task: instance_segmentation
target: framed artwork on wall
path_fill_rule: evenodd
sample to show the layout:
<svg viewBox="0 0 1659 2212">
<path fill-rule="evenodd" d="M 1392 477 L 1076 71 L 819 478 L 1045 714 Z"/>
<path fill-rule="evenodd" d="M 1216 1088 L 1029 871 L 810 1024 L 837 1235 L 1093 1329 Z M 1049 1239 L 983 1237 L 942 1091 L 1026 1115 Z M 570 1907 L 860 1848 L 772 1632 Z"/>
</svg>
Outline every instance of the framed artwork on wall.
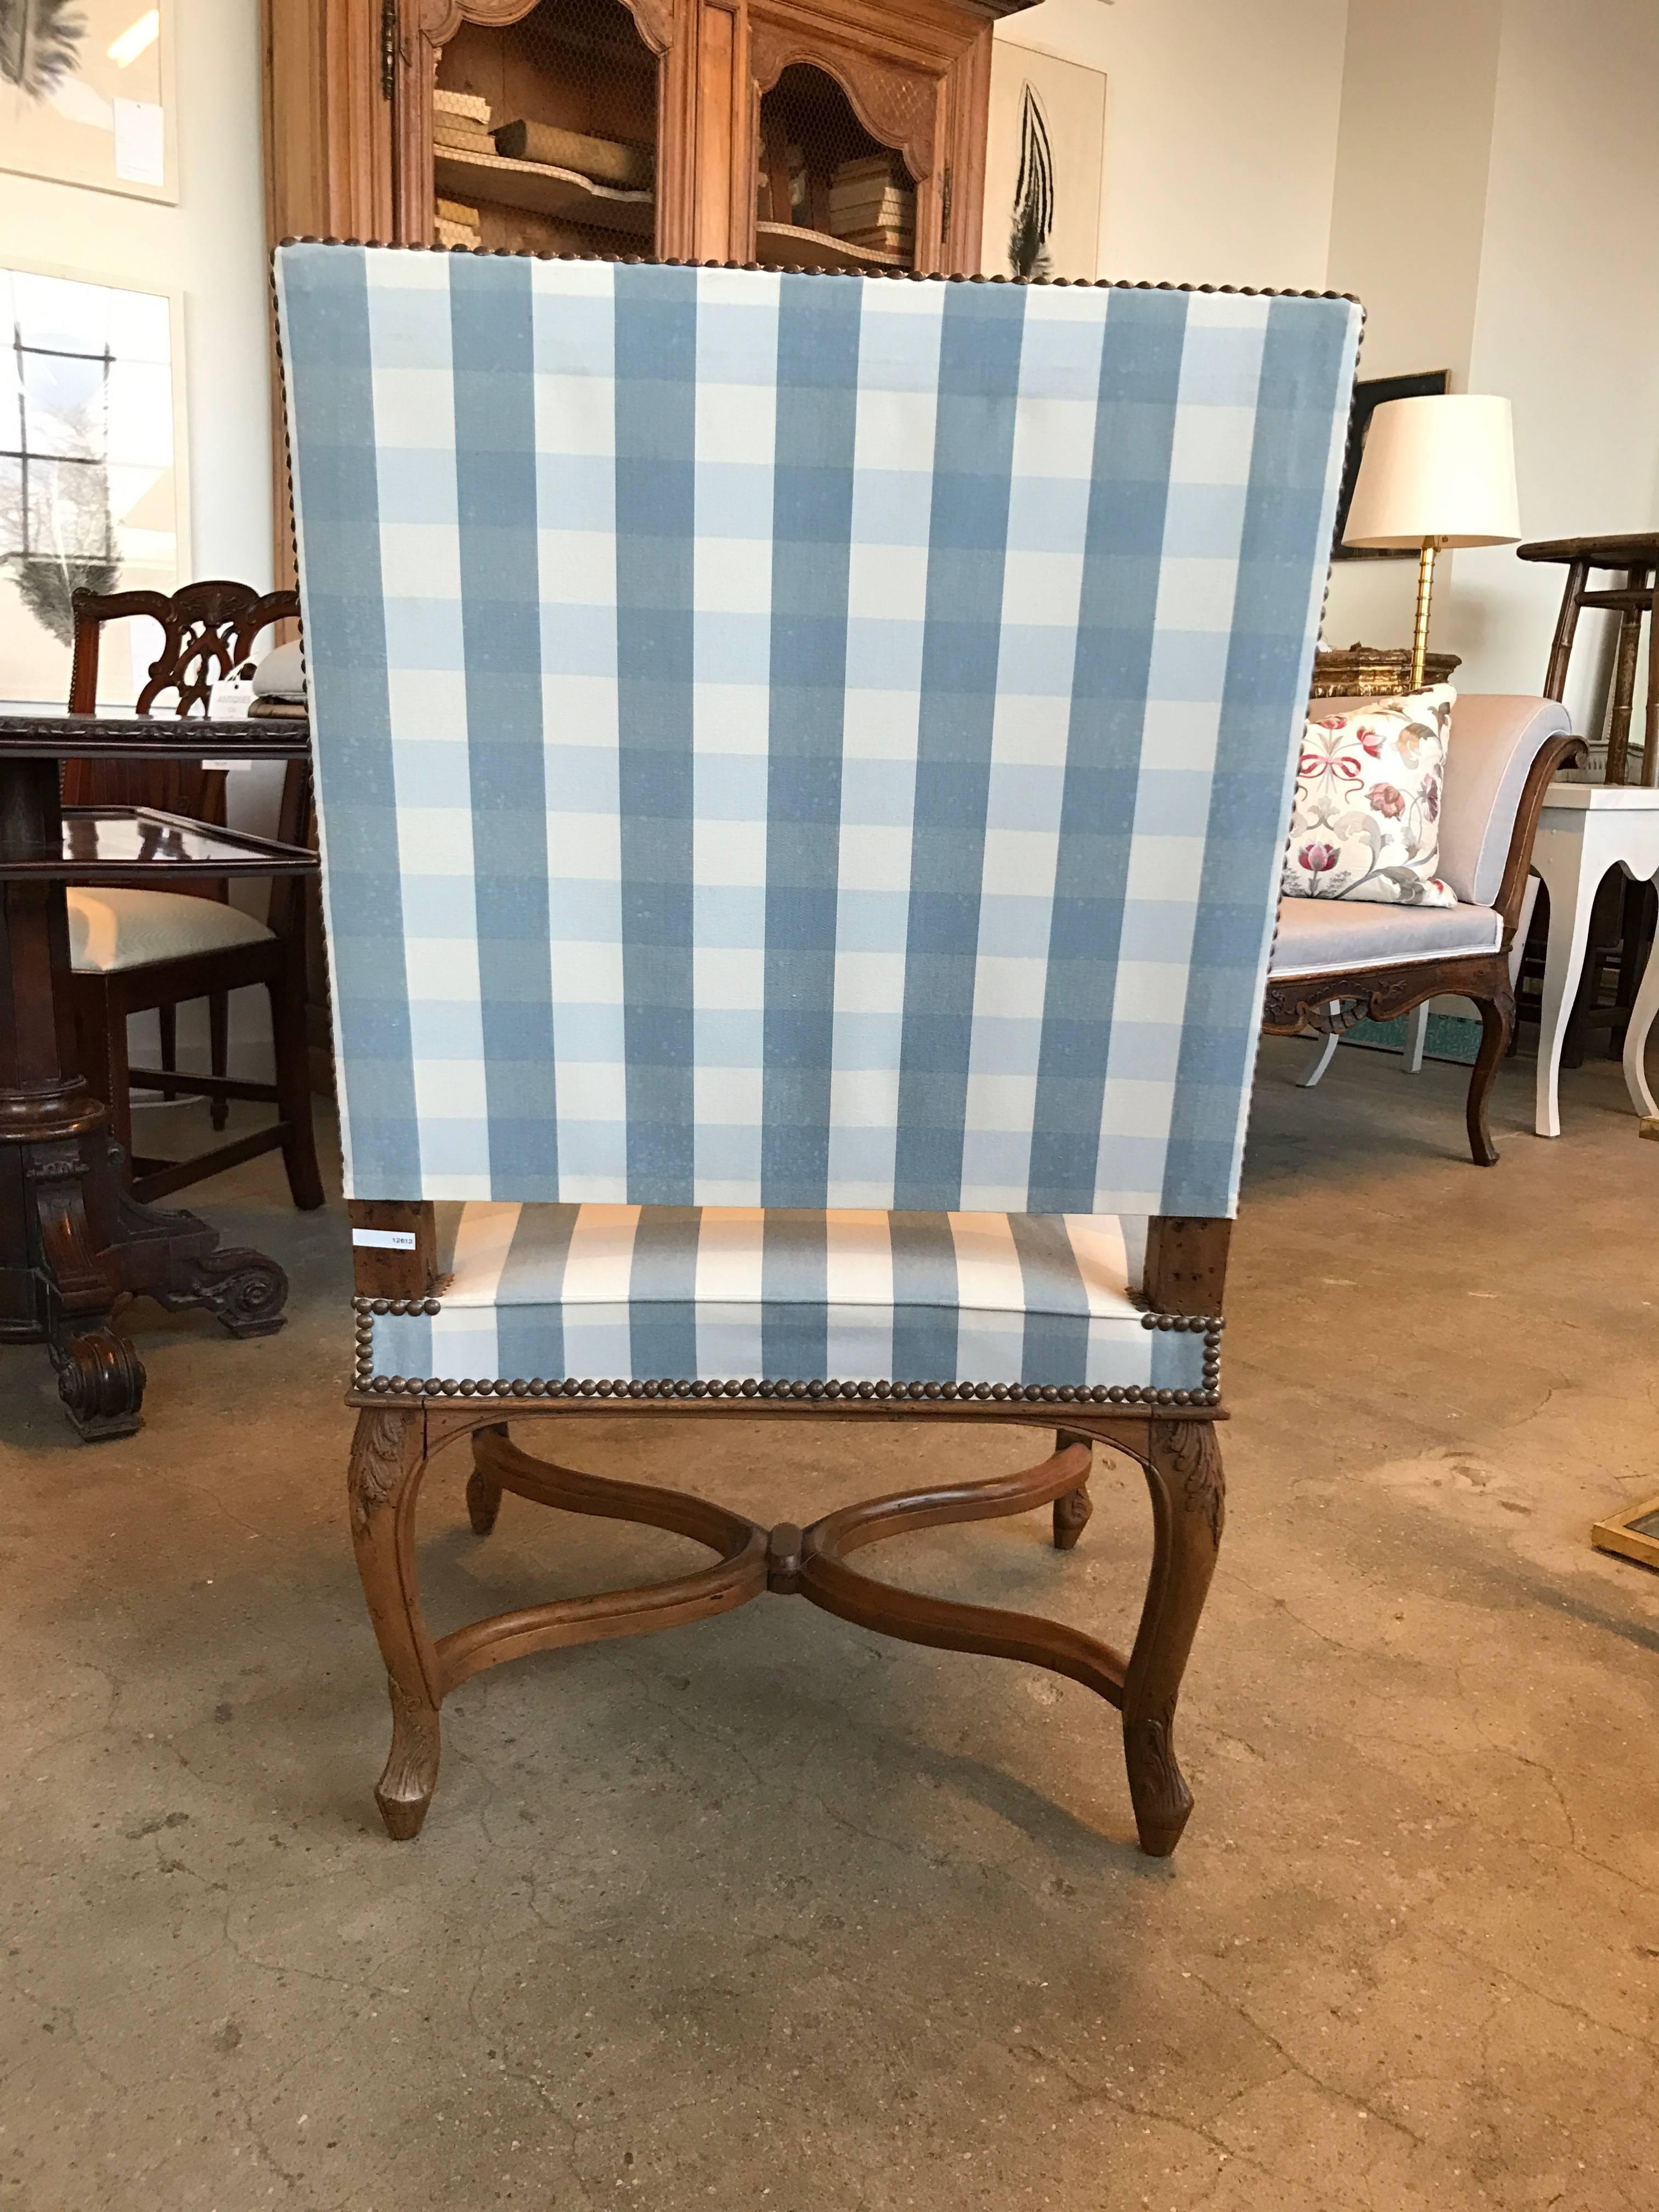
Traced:
<svg viewBox="0 0 1659 2212">
<path fill-rule="evenodd" d="M 72 641 L 71 596 L 76 588 L 172 590 L 187 573 L 179 299 L 45 271 L 0 267 L 0 701 L 61 708 L 68 697 Z M 100 688 L 111 706 L 131 703 L 131 662 L 155 649 L 147 637 L 133 636 L 129 656 L 108 651 L 100 660 Z"/>
<path fill-rule="evenodd" d="M 172 0 L 0 0 L 0 169 L 156 200 L 178 198 L 173 94 Z"/>
<path fill-rule="evenodd" d="M 1104 149 L 1107 79 L 1103 73 L 1041 51 L 999 39 L 993 47 L 984 209 L 982 274 L 1091 280 L 1097 276 Z"/>
<path fill-rule="evenodd" d="M 1333 557 L 1340 561 L 1418 560 L 1418 550 L 1348 547 L 1342 542 L 1372 415 L 1379 405 L 1396 399 L 1424 396 L 1443 396 L 1449 390 L 1449 371 L 1441 370 L 1357 380 L 1352 404 L 1343 478 L 1340 495 Z"/>
</svg>

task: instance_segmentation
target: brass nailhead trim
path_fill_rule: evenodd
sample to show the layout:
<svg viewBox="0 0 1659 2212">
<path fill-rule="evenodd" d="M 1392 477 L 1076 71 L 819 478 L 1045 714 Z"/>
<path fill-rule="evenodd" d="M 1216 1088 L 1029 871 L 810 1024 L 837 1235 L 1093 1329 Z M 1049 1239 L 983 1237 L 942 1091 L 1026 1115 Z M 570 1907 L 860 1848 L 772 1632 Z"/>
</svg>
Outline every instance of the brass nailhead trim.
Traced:
<svg viewBox="0 0 1659 2212">
<path fill-rule="evenodd" d="M 1337 291 L 1119 279 L 1016 278 L 906 270 L 855 272 L 793 267 L 775 272 L 842 278 L 858 273 L 866 280 L 927 284 L 994 283 L 1033 289 L 1073 289 L 1153 291 L 1250 297 L 1333 300 L 1357 306 L 1363 304 L 1352 294 Z M 757 271 L 763 267 L 758 262 L 569 252 L 535 252 L 503 248 L 444 247 L 422 241 L 396 242 L 307 233 L 285 234 L 279 242 L 283 246 L 315 243 L 367 247 L 376 252 L 468 255 L 471 258 L 508 258 L 519 260 L 580 262 Z"/>
<path fill-rule="evenodd" d="M 1207 1373 L 1203 1389 L 1176 1389 L 1143 1386 L 1060 1386 L 866 1382 L 681 1382 L 662 1383 L 568 1378 L 556 1382 L 501 1378 L 492 1380 L 372 1376 L 361 1367 L 354 1378 L 355 1387 L 366 1394 L 462 1398 L 477 1396 L 616 1398 L 761 1397 L 795 1401 L 896 1399 L 910 1401 L 970 1401 L 1034 1404 L 1215 1405 L 1220 1398 Z"/>
<path fill-rule="evenodd" d="M 1224 1317 L 1143 1312 L 1142 1327 L 1152 1330 L 1206 1334 L 1200 1389 L 1175 1389 L 1140 1386 L 1035 1385 L 944 1382 L 738 1380 L 592 1380 L 410 1378 L 372 1374 L 374 1315 L 436 1316 L 442 1309 L 438 1298 L 390 1300 L 355 1297 L 356 1352 L 352 1385 L 357 1392 L 375 1395 L 625 1398 L 631 1399 L 750 1397 L 799 1401 L 848 1400 L 969 1401 L 1021 1403 L 1212 1406 L 1219 1402 L 1219 1353 Z"/>
</svg>

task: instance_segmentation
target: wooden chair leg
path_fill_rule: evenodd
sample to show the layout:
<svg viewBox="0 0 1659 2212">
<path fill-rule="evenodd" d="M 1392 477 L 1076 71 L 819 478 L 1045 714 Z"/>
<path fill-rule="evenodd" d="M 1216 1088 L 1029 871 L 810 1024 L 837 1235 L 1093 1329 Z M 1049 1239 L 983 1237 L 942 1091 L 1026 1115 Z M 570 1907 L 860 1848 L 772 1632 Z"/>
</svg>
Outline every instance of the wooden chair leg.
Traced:
<svg viewBox="0 0 1659 2212">
<path fill-rule="evenodd" d="M 218 990 L 209 994 L 210 1070 L 215 1077 L 223 1079 L 228 1072 L 228 993 Z M 228 1101 L 222 1097 L 210 1100 L 210 1124 L 216 1132 L 227 1127 L 228 1116 Z"/>
<path fill-rule="evenodd" d="M 1054 1499 L 1052 1509 L 1053 1541 L 1055 1548 L 1066 1552 L 1075 1547 L 1091 1516 L 1093 1507 L 1086 1482 Z M 1092 1439 L 1074 1431 L 1061 1430 L 1056 1431 L 1056 1449 L 1063 1449 L 1074 1443 L 1088 1443 L 1092 1449 Z"/>
<path fill-rule="evenodd" d="M 106 1105 L 111 1133 L 131 1159 L 132 1152 L 131 1109 L 127 1030 L 128 1017 L 125 1006 L 105 983 L 100 996 L 102 1076 L 102 1093 Z"/>
<path fill-rule="evenodd" d="M 157 1008 L 161 1066 L 165 1073 L 177 1069 L 177 1023 L 175 1005 L 167 1004 Z M 161 1087 L 161 1096 L 168 1100 L 176 1099 L 179 1094 L 174 1086 L 164 1083 Z"/>
<path fill-rule="evenodd" d="M 489 1535 L 495 1526 L 502 1495 L 501 1486 L 489 1471 L 481 1455 L 486 1436 L 505 1441 L 508 1432 L 504 1423 L 499 1428 L 475 1432 L 471 1441 L 475 1463 L 466 1486 L 465 1498 L 471 1525 L 475 1534 L 481 1537 Z"/>
<path fill-rule="evenodd" d="M 1506 1051 L 1514 1022 L 1515 1003 L 1512 992 L 1505 988 L 1501 997 L 1477 1001 L 1482 1021 L 1482 1041 L 1471 1078 L 1467 1103 L 1467 1127 L 1472 1156 L 1475 1164 L 1487 1167 L 1496 1164 L 1499 1156 L 1491 1137 L 1488 1119 L 1488 1103 L 1498 1070 Z"/>
<path fill-rule="evenodd" d="M 269 985 L 278 1113 L 286 1130 L 282 1145 L 284 1164 L 294 1205 L 301 1211 L 315 1210 L 325 1203 L 325 1193 L 315 1148 L 303 972 L 291 961 Z"/>
<path fill-rule="evenodd" d="M 1174 1850 L 1191 1813 L 1193 1798 L 1174 1754 L 1173 1726 L 1181 1682 L 1214 1569 L 1224 1513 L 1224 1482 L 1213 1422 L 1158 1421 L 1152 1423 L 1146 1468 L 1154 1518 L 1154 1553 L 1147 1595 L 1125 1683 L 1122 1723 L 1128 1779 L 1140 1843 L 1149 1856 L 1165 1856 Z"/>
<path fill-rule="evenodd" d="M 411 1839 L 420 1832 L 436 1784 L 441 1750 L 437 1660 L 421 1608 L 414 1550 L 416 1507 L 426 1458 L 423 1416 L 419 1408 L 366 1408 L 358 1418 L 349 1475 L 349 1503 L 354 1547 L 373 1625 L 386 1668 L 393 1722 L 392 1747 L 375 1796 L 387 1832 L 396 1840 Z"/>
</svg>

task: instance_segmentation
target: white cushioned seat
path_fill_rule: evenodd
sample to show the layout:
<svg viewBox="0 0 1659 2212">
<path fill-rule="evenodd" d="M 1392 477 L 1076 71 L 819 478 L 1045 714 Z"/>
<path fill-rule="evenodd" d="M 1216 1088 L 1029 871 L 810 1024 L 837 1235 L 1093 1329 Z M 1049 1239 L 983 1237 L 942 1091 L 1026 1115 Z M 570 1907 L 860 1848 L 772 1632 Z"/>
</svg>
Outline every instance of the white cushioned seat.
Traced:
<svg viewBox="0 0 1659 2212">
<path fill-rule="evenodd" d="M 1203 1389 L 1205 1332 L 1151 1328 L 1133 1293 L 1144 1266 L 1146 1221 L 1111 1216 L 833 1212 L 470 1201 L 436 1206 L 441 1277 L 435 1311 L 374 1316 L 372 1364 L 378 1376 L 489 1382 L 884 1382 Z"/>
<path fill-rule="evenodd" d="M 1407 963 L 1437 957 L 1495 951 L 1502 942 L 1502 918 L 1492 908 L 1461 903 L 1452 908 L 1401 907 L 1364 902 L 1288 896 L 1281 901 L 1269 973 L 1279 978 L 1334 969 Z"/>
<path fill-rule="evenodd" d="M 195 954 L 270 939 L 272 933 L 265 925 L 232 905 L 180 893 L 134 888 L 71 886 L 67 893 L 72 967 L 78 972 L 108 973 Z"/>
</svg>

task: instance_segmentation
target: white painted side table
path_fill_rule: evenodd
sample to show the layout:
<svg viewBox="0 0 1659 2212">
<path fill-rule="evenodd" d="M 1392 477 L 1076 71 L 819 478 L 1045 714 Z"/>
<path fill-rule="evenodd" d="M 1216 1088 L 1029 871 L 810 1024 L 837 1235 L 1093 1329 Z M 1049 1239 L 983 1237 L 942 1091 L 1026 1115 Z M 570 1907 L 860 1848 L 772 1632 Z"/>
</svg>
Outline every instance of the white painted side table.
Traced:
<svg viewBox="0 0 1659 2212">
<path fill-rule="evenodd" d="M 1547 796 L 1534 848 L 1533 866 L 1549 892 L 1550 915 L 1536 1076 L 1535 1131 L 1541 1137 L 1559 1136 L 1559 1075 L 1563 1042 L 1583 965 L 1593 901 L 1604 874 L 1616 865 L 1638 882 L 1659 878 L 1659 788 L 1553 783 Z M 1650 1116 L 1656 1111 L 1640 1066 L 1647 1034 L 1659 1012 L 1659 957 L 1650 957 L 1629 1025 L 1624 1061 L 1627 1086 L 1638 1115 Z"/>
</svg>

